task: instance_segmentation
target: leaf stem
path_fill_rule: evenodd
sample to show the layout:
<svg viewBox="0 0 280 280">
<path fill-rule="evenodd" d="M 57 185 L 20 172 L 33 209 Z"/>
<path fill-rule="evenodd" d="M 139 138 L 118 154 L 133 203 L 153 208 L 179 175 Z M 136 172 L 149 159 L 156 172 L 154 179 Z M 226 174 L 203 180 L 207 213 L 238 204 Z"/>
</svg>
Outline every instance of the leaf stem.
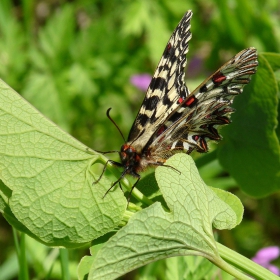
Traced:
<svg viewBox="0 0 280 280">
<path fill-rule="evenodd" d="M 150 205 L 154 203 L 154 202 L 147 197 L 141 192 L 136 188 L 134 188 L 132 192 L 133 197 L 134 197 L 139 201 L 140 201 L 145 204 L 148 205 Z"/>
<path fill-rule="evenodd" d="M 13 236 L 15 244 L 16 250 L 19 266 L 19 279 L 22 280 L 20 279 L 28 280 L 29 278 L 28 270 L 28 266 L 26 258 L 25 236 L 25 234 L 23 233 L 21 233 L 20 243 L 18 240 L 17 231 L 13 226 Z"/>
<path fill-rule="evenodd" d="M 271 280 L 279 280 L 279 277 L 263 267 L 255 263 L 249 259 L 236 252 L 217 242 L 217 245 L 220 256 L 227 262 L 233 266 L 239 269 L 253 277 L 255 279 L 264 280 L 262 279 Z M 222 270 L 223 269 L 232 275 L 236 276 L 238 279 L 237 275 L 232 274 L 232 273 L 224 268 L 228 268 L 227 267 L 221 266 Z M 252 279 L 250 278 L 238 278 L 241 279 Z"/>
<path fill-rule="evenodd" d="M 219 256 L 218 261 L 216 258 L 215 261 L 212 263 L 214 264 L 226 272 L 233 276 L 237 279 L 244 280 L 250 280 L 254 279 L 248 276 L 242 272 L 238 270 L 233 266 L 228 263 L 221 258 Z"/>
<path fill-rule="evenodd" d="M 62 278 L 62 280 L 68 280 L 70 279 L 69 270 L 69 265 L 68 250 L 66 249 L 61 248 L 59 249 L 60 253 L 61 270 Z"/>
</svg>

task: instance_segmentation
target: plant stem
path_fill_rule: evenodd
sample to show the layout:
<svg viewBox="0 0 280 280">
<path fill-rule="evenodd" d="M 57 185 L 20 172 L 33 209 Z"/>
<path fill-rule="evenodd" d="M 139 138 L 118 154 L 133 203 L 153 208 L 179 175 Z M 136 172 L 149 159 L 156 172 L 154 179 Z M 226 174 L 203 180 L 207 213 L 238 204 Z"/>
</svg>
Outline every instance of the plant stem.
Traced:
<svg viewBox="0 0 280 280">
<path fill-rule="evenodd" d="M 249 259 L 232 250 L 221 244 L 217 242 L 216 245 L 217 243 L 218 250 L 221 257 L 230 264 L 248 274 L 255 279 L 264 280 L 279 280 L 279 277 L 263 267 L 255 263 Z M 252 279 L 250 278 L 239 278 L 242 279 Z M 224 266 L 220 268 L 224 269 Z M 229 271 L 228 272 L 231 274 Z"/>
<path fill-rule="evenodd" d="M 214 264 L 219 267 L 226 272 L 233 276 L 237 279 L 244 280 L 252 280 L 252 278 L 243 273 L 238 270 L 233 266 L 229 264 L 221 258 L 217 259 L 219 260 L 215 260 Z"/>
<path fill-rule="evenodd" d="M 141 192 L 135 187 L 132 192 L 132 194 L 138 201 L 142 201 L 144 204 L 149 205 L 153 204 L 154 202 L 148 198 Z"/>
<path fill-rule="evenodd" d="M 17 232 L 15 228 L 12 228 L 13 230 L 14 243 L 15 243 L 16 250 L 19 266 L 19 280 L 27 280 L 29 279 L 28 268 L 26 257 L 25 237 L 25 233 L 21 233 L 21 238 L 19 243 L 18 239 Z"/>
<path fill-rule="evenodd" d="M 69 270 L 69 266 L 68 251 L 69 250 L 61 248 L 59 249 L 60 253 L 61 269 L 62 276 L 62 280 L 70 280 Z"/>
</svg>

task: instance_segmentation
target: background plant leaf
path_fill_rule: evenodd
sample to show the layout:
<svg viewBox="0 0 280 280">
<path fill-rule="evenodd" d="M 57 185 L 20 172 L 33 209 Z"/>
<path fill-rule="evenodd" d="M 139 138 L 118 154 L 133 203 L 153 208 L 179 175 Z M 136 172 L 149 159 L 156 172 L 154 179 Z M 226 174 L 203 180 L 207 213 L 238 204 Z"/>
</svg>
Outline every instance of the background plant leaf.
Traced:
<svg viewBox="0 0 280 280">
<path fill-rule="evenodd" d="M 96 185 L 91 184 L 96 180 L 90 171 L 92 164 L 100 157 L 92 152 L 85 146 L 59 128 L 53 123 L 48 120 L 6 84 L 0 80 L 0 155 L 1 179 L 11 192 L 8 205 L 16 219 L 30 231 L 39 240 L 46 244 L 73 247 L 89 241 L 102 235 L 111 230 L 119 224 L 127 204 L 122 192 L 118 188 L 110 193 L 103 199 L 104 194 L 111 184 L 105 177 Z M 5 195 L 10 193 L 2 186 L 3 200 L 7 200 Z M 13 224 L 12 219 L 7 220 Z"/>
<path fill-rule="evenodd" d="M 218 156 L 220 161 L 224 168 L 230 172 L 242 189 L 245 192 L 255 197 L 259 197 L 267 195 L 280 189 L 280 153 L 279 142 L 276 134 L 277 120 L 278 100 L 277 96 L 278 90 L 277 83 L 275 79 L 273 71 L 265 57 L 259 53 L 259 66 L 256 74 L 249 85 L 245 87 L 244 92 L 240 98 L 236 98 L 233 107 L 238 108 L 238 111 L 232 115 L 232 124 L 222 129 L 225 140 L 221 142 L 218 148 Z"/>
<path fill-rule="evenodd" d="M 218 253 L 212 231 L 212 223 L 216 228 L 223 229 L 229 229 L 235 226 L 237 222 L 237 218 L 235 213 L 224 201 L 220 200 L 210 188 L 206 186 L 200 177 L 193 161 L 189 156 L 181 153 L 174 156 L 167 161 L 167 165 L 173 166 L 176 170 L 164 167 L 158 167 L 156 170 L 156 178 L 170 211 L 168 212 L 164 211 L 159 201 L 137 213 L 129 220 L 128 224 L 116 233 L 99 251 L 93 264 L 89 275 L 89 279 L 114 279 L 136 268 L 153 261 L 173 256 L 184 255 L 201 255 L 214 261 L 218 257 Z"/>
</svg>

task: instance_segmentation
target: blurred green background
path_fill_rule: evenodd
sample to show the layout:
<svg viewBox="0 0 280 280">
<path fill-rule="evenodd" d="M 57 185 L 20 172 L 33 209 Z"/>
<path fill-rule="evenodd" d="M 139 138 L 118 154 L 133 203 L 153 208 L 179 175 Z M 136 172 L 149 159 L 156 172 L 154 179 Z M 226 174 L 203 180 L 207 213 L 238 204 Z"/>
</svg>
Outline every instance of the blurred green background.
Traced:
<svg viewBox="0 0 280 280">
<path fill-rule="evenodd" d="M 118 150 L 123 141 L 114 127 L 106 117 L 106 110 L 112 106 L 111 115 L 125 135 L 127 135 L 145 94 L 130 83 L 131 76 L 144 73 L 153 74 L 168 39 L 185 12 L 191 8 L 194 14 L 191 23 L 192 39 L 189 45 L 188 63 L 186 77 L 188 88 L 193 89 L 208 76 L 239 51 L 250 46 L 256 47 L 259 51 L 280 52 L 280 0 L 200 0 L 152 1 L 148 0 L 128 1 L 113 1 L 76 0 L 68 1 L 45 0 L 40 1 L 30 0 L 14 1 L 0 0 L 0 77 L 45 115 L 82 142 L 95 150 Z M 280 245 L 280 229 L 278 213 L 280 214 L 279 193 L 257 201 L 240 192 L 229 177 L 227 181 L 231 191 L 238 195 L 245 206 L 245 215 L 243 223 L 232 231 L 221 232 L 222 243 L 251 258 L 259 248 L 269 245 Z M 0 265 L 12 259 L 14 249 L 11 228 L 1 216 L 0 227 Z M 72 256 L 74 268 L 85 251 L 74 250 Z M 32 269 L 37 276 L 38 266 L 33 264 Z M 227 176 L 217 167 L 222 176 Z M 12 272 L 9 279 L 15 276 Z"/>
</svg>

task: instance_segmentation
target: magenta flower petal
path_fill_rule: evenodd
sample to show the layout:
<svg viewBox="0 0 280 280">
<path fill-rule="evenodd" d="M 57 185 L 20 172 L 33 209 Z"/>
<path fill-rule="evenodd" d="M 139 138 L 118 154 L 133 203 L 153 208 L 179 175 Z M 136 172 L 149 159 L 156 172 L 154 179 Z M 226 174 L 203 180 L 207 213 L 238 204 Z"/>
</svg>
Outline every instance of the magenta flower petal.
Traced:
<svg viewBox="0 0 280 280">
<path fill-rule="evenodd" d="M 280 271 L 279 268 L 274 265 L 272 265 L 270 264 L 265 267 L 268 269 L 273 273 L 279 276 L 280 275 Z"/>
<path fill-rule="evenodd" d="M 279 276 L 280 272 L 279 268 L 269 263 L 271 261 L 279 257 L 280 253 L 280 248 L 276 246 L 269 246 L 271 247 L 267 247 L 260 249 L 252 259 L 255 262 L 264 267 L 268 269 L 273 273 Z"/>
<path fill-rule="evenodd" d="M 148 74 L 138 74 L 140 75 L 135 75 L 131 76 L 130 80 L 131 84 L 132 84 L 138 88 L 143 91 L 146 91 L 151 81 L 152 77 Z"/>
<path fill-rule="evenodd" d="M 253 257 L 251 260 L 256 263 L 264 267 L 268 264 L 270 263 L 265 259 L 257 258 L 258 257 Z"/>
<path fill-rule="evenodd" d="M 266 247 L 259 250 L 256 254 L 254 258 L 256 258 L 262 260 L 267 260 L 265 261 L 269 262 L 279 257 L 280 253 L 280 248 L 276 246 L 269 246 L 271 247 Z"/>
</svg>

